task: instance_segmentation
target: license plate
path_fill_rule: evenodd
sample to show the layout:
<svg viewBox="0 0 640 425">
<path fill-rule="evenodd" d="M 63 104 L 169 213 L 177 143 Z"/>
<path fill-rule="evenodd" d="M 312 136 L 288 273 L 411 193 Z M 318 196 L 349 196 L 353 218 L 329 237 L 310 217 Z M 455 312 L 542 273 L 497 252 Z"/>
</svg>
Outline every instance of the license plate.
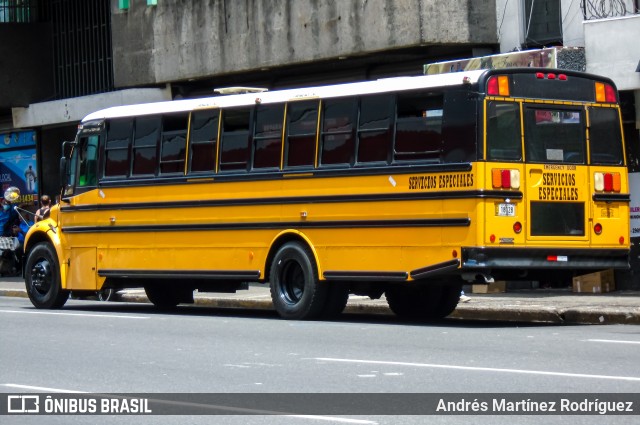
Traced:
<svg viewBox="0 0 640 425">
<path fill-rule="evenodd" d="M 499 216 L 506 216 L 511 217 L 515 216 L 516 212 L 516 209 L 514 204 L 501 203 L 496 205 L 496 215 Z"/>
</svg>

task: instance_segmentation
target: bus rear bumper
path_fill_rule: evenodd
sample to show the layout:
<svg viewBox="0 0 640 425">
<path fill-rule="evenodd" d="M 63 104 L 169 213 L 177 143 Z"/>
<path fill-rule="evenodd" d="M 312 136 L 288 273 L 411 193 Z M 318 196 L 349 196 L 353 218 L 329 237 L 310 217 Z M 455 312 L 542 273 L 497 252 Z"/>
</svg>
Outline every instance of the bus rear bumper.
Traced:
<svg viewBox="0 0 640 425">
<path fill-rule="evenodd" d="M 554 248 L 497 248 L 475 247 L 463 247 L 461 257 L 461 271 L 529 270 L 551 270 L 594 271 L 608 269 L 629 269 L 630 249 L 576 249 Z"/>
</svg>

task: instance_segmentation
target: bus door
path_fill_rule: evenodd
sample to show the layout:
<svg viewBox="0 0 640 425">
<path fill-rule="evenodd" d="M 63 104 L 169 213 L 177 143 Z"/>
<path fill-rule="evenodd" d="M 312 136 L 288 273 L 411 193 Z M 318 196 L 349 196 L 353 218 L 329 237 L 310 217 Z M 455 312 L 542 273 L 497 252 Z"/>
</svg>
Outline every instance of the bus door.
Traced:
<svg viewBox="0 0 640 425">
<path fill-rule="evenodd" d="M 96 290 L 97 285 L 96 274 L 96 251 L 97 245 L 96 234 L 87 230 L 96 226 L 96 207 L 99 202 L 99 197 L 97 187 L 97 170 L 100 134 L 79 135 L 72 153 L 67 182 L 65 187 L 59 217 L 62 232 L 61 236 L 65 241 L 64 245 L 66 249 L 63 264 L 68 264 L 66 288 L 73 290 Z"/>
<path fill-rule="evenodd" d="M 523 107 L 524 141 L 525 157 L 524 194 L 526 201 L 527 214 L 526 237 L 528 246 L 558 246 L 569 245 L 574 246 L 589 245 L 590 225 L 592 214 L 590 184 L 587 163 L 586 134 L 586 111 L 583 105 L 563 105 L 525 102 Z"/>
<path fill-rule="evenodd" d="M 627 171 L 624 161 L 623 139 L 621 130 L 619 109 L 612 105 L 595 105 L 588 105 L 588 141 L 590 157 L 589 176 L 592 191 L 590 196 L 593 200 L 593 222 L 590 227 L 594 238 L 593 244 L 603 247 L 612 247 L 619 248 L 628 241 L 629 236 L 628 209 L 628 200 L 629 189 L 627 185 Z"/>
</svg>

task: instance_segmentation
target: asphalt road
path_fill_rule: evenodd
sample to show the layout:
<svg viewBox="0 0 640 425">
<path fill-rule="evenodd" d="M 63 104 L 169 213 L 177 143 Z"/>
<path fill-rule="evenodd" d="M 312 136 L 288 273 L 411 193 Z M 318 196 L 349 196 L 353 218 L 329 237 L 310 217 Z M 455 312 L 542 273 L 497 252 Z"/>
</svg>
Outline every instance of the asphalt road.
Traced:
<svg viewBox="0 0 640 425">
<path fill-rule="evenodd" d="M 470 396 L 479 393 L 640 393 L 640 329 L 636 326 L 564 326 L 449 320 L 427 324 L 405 323 L 391 316 L 346 315 L 334 322 L 302 322 L 281 320 L 272 312 L 183 307 L 170 314 L 157 312 L 151 305 L 70 300 L 62 311 L 35 310 L 26 299 L 2 297 L 0 307 L 0 392 L 180 393 L 238 393 L 240 398 L 249 393 L 454 393 Z M 1 423 L 189 423 L 244 424 L 384 423 L 388 424 L 453 423 L 522 424 L 559 423 L 570 424 L 637 423 L 637 416 L 587 416 L 483 416 L 381 416 L 361 414 L 305 417 L 257 416 L 146 416 L 58 416 L 36 417 L 9 416 L 0 418 Z"/>
</svg>

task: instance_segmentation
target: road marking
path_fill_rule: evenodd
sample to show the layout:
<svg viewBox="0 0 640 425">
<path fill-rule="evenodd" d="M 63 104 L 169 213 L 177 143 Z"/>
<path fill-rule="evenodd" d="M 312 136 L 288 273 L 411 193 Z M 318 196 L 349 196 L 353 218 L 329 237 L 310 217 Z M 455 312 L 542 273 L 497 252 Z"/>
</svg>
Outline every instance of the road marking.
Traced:
<svg viewBox="0 0 640 425">
<path fill-rule="evenodd" d="M 439 364 L 417 363 L 385 361 L 379 361 L 355 359 L 321 358 L 311 358 L 311 360 L 330 362 L 355 363 L 383 365 L 416 367 L 440 369 L 449 369 L 473 371 L 482 371 L 521 374 L 536 375 L 555 376 L 581 378 L 600 379 L 630 381 L 640 382 L 640 377 L 624 376 L 596 375 L 558 372 L 530 370 L 510 369 L 483 367 L 462 366 Z"/>
<path fill-rule="evenodd" d="M 100 314 L 71 313 L 56 312 L 38 311 L 27 311 L 5 310 L 0 310 L 0 313 L 6 313 L 29 314 L 54 315 L 69 316 L 91 317 L 112 318 L 138 319 L 149 319 L 149 317 L 141 316 L 126 316 L 122 315 Z"/>
<path fill-rule="evenodd" d="M 52 388 L 35 386 L 32 386 L 16 384 L 6 383 L 1 385 L 12 388 L 29 390 L 46 392 L 61 393 L 85 393 L 87 392 L 81 391 L 69 390 Z"/>
<path fill-rule="evenodd" d="M 303 415 L 291 414 L 286 412 L 270 411 L 255 409 L 243 408 L 228 406 L 214 405 L 166 400 L 162 400 L 150 398 L 147 400 L 159 403 L 174 405 L 191 406 L 201 408 L 210 408 L 216 410 L 223 410 L 240 414 L 255 414 L 274 415 L 305 419 L 336 422 L 343 423 L 367 425 L 378 425 L 377 421 L 353 419 L 339 417 L 311 415 Z M 87 392 L 54 388 L 6 383 L 0 385 L 6 387 L 24 390 L 30 390 L 43 392 L 60 393 L 77 393 L 88 394 Z M 97 396 L 114 397 L 122 398 L 122 396 L 117 396 L 104 393 L 93 393 Z"/>
<path fill-rule="evenodd" d="M 610 343 L 629 344 L 640 344 L 640 341 L 636 341 L 618 340 L 613 340 L 595 339 L 588 339 L 587 342 L 593 342 Z"/>
</svg>

